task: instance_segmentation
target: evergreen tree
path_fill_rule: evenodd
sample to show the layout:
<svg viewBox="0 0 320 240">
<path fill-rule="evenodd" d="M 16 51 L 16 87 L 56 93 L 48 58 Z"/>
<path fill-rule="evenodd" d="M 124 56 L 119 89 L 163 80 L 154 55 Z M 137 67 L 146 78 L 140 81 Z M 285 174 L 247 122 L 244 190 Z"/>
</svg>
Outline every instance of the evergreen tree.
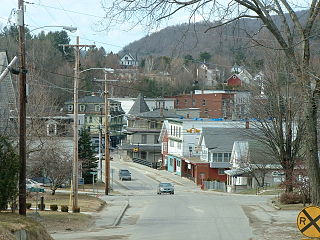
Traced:
<svg viewBox="0 0 320 240">
<path fill-rule="evenodd" d="M 4 210 L 7 208 L 7 204 L 11 201 L 15 201 L 16 196 L 17 192 L 18 177 L 19 167 L 19 159 L 12 146 L 6 139 L 0 136 L 0 210 Z"/>
<path fill-rule="evenodd" d="M 84 179 L 85 183 L 92 183 L 92 175 L 89 173 L 91 172 L 97 167 L 97 163 L 95 161 L 94 155 L 91 143 L 91 138 L 88 130 L 82 128 L 79 135 L 78 148 L 78 153 L 79 159 L 82 163 L 82 176 Z"/>
</svg>

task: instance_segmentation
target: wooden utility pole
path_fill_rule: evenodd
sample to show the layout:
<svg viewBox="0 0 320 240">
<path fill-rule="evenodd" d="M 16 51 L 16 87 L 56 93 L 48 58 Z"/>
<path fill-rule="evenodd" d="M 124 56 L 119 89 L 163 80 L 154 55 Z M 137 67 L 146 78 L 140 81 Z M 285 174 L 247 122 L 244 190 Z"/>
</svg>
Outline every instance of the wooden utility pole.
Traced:
<svg viewBox="0 0 320 240">
<path fill-rule="evenodd" d="M 105 72 L 105 194 L 107 195 L 109 194 L 110 178 L 110 162 L 109 143 L 109 113 L 108 96 L 107 77 L 107 72 Z"/>
<path fill-rule="evenodd" d="M 75 45 L 63 44 L 59 44 L 59 46 L 66 47 L 73 47 L 75 50 L 75 58 L 74 81 L 74 107 L 73 111 L 74 115 L 74 121 L 73 125 L 74 131 L 73 139 L 74 143 L 73 153 L 72 184 L 72 211 L 74 212 L 78 212 L 78 175 L 79 171 L 78 156 L 78 90 L 79 86 L 80 66 L 80 49 L 84 47 L 95 47 L 95 45 L 80 45 L 79 42 L 79 36 L 77 36 Z"/>
<path fill-rule="evenodd" d="M 24 15 L 24 0 L 18 0 L 18 11 L 17 9 L 18 19 L 17 24 L 19 27 L 19 58 L 20 62 L 19 77 L 19 149 L 20 163 L 19 186 L 19 214 L 26 216 L 26 77 L 27 69 L 26 71 L 25 42 L 25 38 Z"/>
</svg>

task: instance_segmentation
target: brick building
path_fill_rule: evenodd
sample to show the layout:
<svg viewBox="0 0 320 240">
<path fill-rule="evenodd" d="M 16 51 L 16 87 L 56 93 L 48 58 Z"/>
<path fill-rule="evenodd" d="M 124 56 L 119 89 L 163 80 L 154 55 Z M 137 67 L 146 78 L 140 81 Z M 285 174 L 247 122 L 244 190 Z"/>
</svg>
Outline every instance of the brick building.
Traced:
<svg viewBox="0 0 320 240">
<path fill-rule="evenodd" d="M 200 118 L 232 118 L 233 105 L 234 97 L 235 93 L 230 91 L 203 91 L 203 93 L 188 94 L 176 96 L 174 97 L 175 99 L 174 109 L 198 108 L 200 109 Z"/>
</svg>

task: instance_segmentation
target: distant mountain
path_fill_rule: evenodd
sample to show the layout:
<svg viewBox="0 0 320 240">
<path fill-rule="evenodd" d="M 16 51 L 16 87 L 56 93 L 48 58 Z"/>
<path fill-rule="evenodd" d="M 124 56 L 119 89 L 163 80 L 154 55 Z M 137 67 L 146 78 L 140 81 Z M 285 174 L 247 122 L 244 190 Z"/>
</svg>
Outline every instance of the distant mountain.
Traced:
<svg viewBox="0 0 320 240">
<path fill-rule="evenodd" d="M 213 57 L 218 55 L 233 59 L 238 54 L 247 54 L 249 47 L 249 43 L 251 40 L 250 35 L 257 34 L 258 31 L 261 36 L 270 38 L 270 35 L 266 34 L 262 35 L 261 32 L 268 32 L 265 28 L 261 28 L 262 24 L 261 20 L 251 19 L 244 19 L 215 29 L 212 29 L 205 33 L 208 28 L 214 25 L 214 22 L 210 24 L 203 22 L 192 24 L 185 24 L 168 27 L 158 32 L 153 33 L 124 47 L 120 53 L 129 52 L 134 56 L 139 58 L 143 58 L 150 55 L 155 56 L 165 56 L 182 57 L 189 54 L 196 58 L 198 57 L 200 52 L 209 52 Z M 299 17 L 305 18 L 307 15 L 305 10 L 297 13 Z M 279 17 L 275 16 L 275 20 L 277 24 L 281 24 Z"/>
</svg>

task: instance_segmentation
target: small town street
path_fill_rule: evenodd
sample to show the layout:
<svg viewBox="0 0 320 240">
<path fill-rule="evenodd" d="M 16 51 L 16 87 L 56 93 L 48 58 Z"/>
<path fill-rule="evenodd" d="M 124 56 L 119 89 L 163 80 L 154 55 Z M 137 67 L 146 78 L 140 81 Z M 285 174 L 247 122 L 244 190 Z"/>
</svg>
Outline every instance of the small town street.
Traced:
<svg viewBox="0 0 320 240">
<path fill-rule="evenodd" d="M 111 165 L 115 172 L 113 179 L 114 194 L 100 197 L 108 202 L 106 209 L 96 215 L 96 222 L 94 227 L 80 232 L 56 233 L 52 235 L 55 239 L 157 239 L 190 239 L 243 240 L 252 239 L 256 240 L 279 239 L 297 239 L 300 235 L 295 225 L 296 217 L 299 211 L 279 211 L 271 206 L 271 196 L 264 196 L 231 194 L 208 191 L 203 191 L 192 182 L 188 180 L 164 171 L 155 170 L 135 163 L 122 161 L 115 157 Z M 172 182 L 175 187 L 175 195 L 157 195 L 156 190 L 158 182 Z M 118 169 L 129 169 L 132 173 L 132 181 L 118 181 L 117 174 Z M 122 214 L 121 208 L 128 206 L 123 213 L 123 216 L 118 216 Z"/>
</svg>

